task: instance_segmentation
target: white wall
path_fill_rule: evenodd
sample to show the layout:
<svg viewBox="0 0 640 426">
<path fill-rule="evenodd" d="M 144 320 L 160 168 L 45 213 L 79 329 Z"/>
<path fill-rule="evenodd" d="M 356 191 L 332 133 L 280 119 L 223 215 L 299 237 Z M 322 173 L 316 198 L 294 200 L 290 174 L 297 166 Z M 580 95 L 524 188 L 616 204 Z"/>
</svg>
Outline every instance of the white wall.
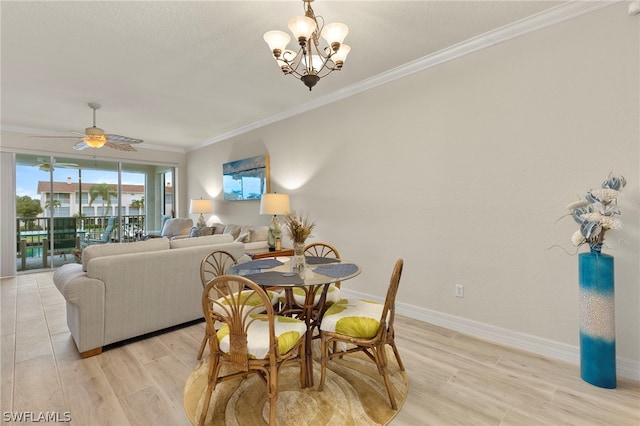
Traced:
<svg viewBox="0 0 640 426">
<path fill-rule="evenodd" d="M 216 196 L 216 216 L 210 219 L 231 223 L 268 223 L 268 218 L 258 216 L 258 202 L 223 202 L 221 193 L 222 163 L 268 152 L 271 158 L 272 190 L 291 193 L 292 208 L 305 211 L 317 222 L 316 239 L 335 243 L 342 255 L 363 265 L 363 274 L 342 286 L 379 297 L 383 297 L 395 258 L 405 258 L 405 270 L 398 297 L 401 303 L 572 346 L 578 346 L 578 309 L 577 258 L 551 246 L 558 244 L 571 252 L 570 236 L 578 228 L 569 217 L 555 223 L 564 214 L 566 205 L 591 188 L 599 186 L 611 171 L 625 175 L 629 183 L 619 201 L 624 229 L 608 233 L 606 252 L 616 257 L 617 355 L 637 364 L 640 359 L 639 292 L 639 201 L 640 33 L 638 16 L 628 16 L 624 2 L 475 53 L 285 121 L 188 153 L 188 196 Z M 465 298 L 454 298 L 454 284 L 464 284 Z M 303 90 L 293 80 L 290 90 Z"/>
</svg>

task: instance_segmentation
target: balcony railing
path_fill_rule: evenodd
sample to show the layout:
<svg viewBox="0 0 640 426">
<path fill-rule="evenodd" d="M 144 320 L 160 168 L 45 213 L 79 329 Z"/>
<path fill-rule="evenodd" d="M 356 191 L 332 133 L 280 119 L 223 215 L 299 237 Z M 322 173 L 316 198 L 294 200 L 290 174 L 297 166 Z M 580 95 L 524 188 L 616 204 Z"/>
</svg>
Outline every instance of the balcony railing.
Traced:
<svg viewBox="0 0 640 426">
<path fill-rule="evenodd" d="M 54 267 L 67 263 L 72 263 L 77 261 L 74 250 L 83 248 L 83 241 L 91 239 L 100 239 L 110 217 L 102 216 L 83 216 L 82 218 L 72 217 L 54 217 L 53 234 L 50 228 L 50 217 L 19 217 L 16 221 L 17 247 L 17 271 L 23 271 L 33 269 L 49 268 L 52 258 Z M 145 234 L 145 217 L 141 215 L 122 215 L 121 224 L 116 226 L 108 242 L 130 242 L 140 240 Z M 50 243 L 51 234 L 53 237 L 53 249 Z"/>
</svg>

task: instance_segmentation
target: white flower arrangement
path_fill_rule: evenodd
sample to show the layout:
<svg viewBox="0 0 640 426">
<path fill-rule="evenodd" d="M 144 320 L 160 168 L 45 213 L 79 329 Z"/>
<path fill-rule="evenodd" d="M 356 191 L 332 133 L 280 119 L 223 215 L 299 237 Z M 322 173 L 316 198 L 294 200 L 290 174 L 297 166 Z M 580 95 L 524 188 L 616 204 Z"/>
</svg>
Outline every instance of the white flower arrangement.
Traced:
<svg viewBox="0 0 640 426">
<path fill-rule="evenodd" d="M 617 197 L 621 195 L 620 191 L 626 184 L 626 179 L 622 176 L 614 176 L 610 175 L 607 180 L 603 182 L 600 189 L 591 190 L 585 194 L 585 198 L 572 203 L 567 206 L 569 213 L 581 227 L 572 235 L 571 240 L 572 244 L 576 247 L 580 247 L 584 244 L 589 244 L 591 251 L 600 252 L 606 231 L 612 229 L 619 229 L 623 226 L 615 216 L 620 214 L 617 204 Z"/>
</svg>

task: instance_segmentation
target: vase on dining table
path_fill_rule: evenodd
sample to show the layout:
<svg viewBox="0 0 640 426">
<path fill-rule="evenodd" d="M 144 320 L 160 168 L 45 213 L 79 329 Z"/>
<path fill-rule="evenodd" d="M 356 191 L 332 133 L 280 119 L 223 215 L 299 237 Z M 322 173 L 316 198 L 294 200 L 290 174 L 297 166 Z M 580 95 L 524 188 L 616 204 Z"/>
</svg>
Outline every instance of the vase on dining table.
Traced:
<svg viewBox="0 0 640 426">
<path fill-rule="evenodd" d="M 291 271 L 298 274 L 300 277 L 304 277 L 306 265 L 305 254 L 304 255 L 305 243 L 303 242 L 294 242 L 294 254 L 291 260 Z"/>
</svg>

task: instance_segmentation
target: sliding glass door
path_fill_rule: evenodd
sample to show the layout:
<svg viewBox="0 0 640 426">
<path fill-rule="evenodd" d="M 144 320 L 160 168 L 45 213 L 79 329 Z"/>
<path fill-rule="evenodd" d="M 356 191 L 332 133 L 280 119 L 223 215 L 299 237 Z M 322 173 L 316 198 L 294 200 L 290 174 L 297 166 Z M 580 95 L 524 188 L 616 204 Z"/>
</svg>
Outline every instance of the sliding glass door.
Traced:
<svg viewBox="0 0 640 426">
<path fill-rule="evenodd" d="M 161 215 L 173 213 L 173 167 L 112 162 L 93 159 L 85 159 L 16 154 L 16 249 L 17 271 L 57 267 L 62 264 L 77 261 L 81 251 L 86 245 L 136 241 L 159 226 Z M 114 229 L 108 232 L 110 223 Z"/>
</svg>

